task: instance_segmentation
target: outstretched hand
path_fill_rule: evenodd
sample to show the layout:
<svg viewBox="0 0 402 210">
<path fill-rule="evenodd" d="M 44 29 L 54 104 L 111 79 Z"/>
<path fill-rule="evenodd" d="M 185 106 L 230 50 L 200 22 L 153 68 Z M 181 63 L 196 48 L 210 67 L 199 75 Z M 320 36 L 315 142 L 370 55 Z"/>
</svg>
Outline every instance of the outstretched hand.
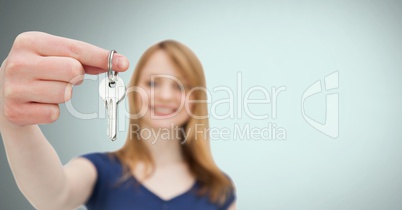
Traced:
<svg viewBox="0 0 402 210">
<path fill-rule="evenodd" d="M 72 98 L 72 86 L 81 84 L 85 74 L 97 74 L 106 72 L 108 68 L 108 55 L 109 51 L 93 45 L 84 42 L 61 37 L 39 32 L 26 32 L 17 36 L 8 56 L 1 65 L 0 74 L 0 123 L 7 122 L 18 125 L 30 125 L 53 122 L 58 119 L 60 111 L 58 104 L 64 103 Z M 119 72 L 126 71 L 129 66 L 129 62 L 127 58 L 119 54 L 115 54 L 112 62 L 113 70 Z"/>
</svg>

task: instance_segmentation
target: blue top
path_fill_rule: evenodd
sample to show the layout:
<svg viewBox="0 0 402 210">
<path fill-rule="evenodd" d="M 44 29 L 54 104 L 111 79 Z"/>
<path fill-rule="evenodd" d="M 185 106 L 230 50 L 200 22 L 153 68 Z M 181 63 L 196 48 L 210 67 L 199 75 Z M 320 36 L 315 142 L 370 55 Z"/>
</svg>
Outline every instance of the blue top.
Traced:
<svg viewBox="0 0 402 210">
<path fill-rule="evenodd" d="M 98 177 L 91 195 L 85 205 L 88 210 L 173 210 L 226 210 L 236 198 L 236 196 L 233 191 L 223 206 L 220 206 L 210 202 L 207 196 L 200 197 L 195 194 L 195 191 L 200 187 L 198 182 L 195 182 L 193 186 L 187 191 L 167 201 L 159 197 L 144 186 L 132 176 L 132 177 L 116 187 L 115 184 L 122 176 L 123 168 L 118 158 L 111 158 L 105 153 L 89 153 L 81 156 L 90 160 L 96 168 Z"/>
</svg>

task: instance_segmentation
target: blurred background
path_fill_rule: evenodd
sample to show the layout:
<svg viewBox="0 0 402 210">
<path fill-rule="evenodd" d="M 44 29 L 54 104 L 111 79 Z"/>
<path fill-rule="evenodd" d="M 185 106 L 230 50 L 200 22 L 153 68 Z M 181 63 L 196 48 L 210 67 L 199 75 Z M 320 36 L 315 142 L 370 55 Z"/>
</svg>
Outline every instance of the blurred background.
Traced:
<svg viewBox="0 0 402 210">
<path fill-rule="evenodd" d="M 197 3 L 183 0 L 159 1 L 88 1 L 44 1 L 0 0 L 0 60 L 5 60 L 16 36 L 23 31 L 39 31 L 83 41 L 108 49 L 114 49 L 130 58 L 130 70 L 119 75 L 127 84 L 140 55 L 152 44 L 165 39 L 175 39 L 190 47 L 197 55 L 203 64 L 207 80 L 207 88 L 211 91 L 210 118 L 211 129 L 224 136 L 214 135 L 210 141 L 216 163 L 233 179 L 237 188 L 237 209 L 255 210 L 280 209 L 354 209 L 402 209 L 402 203 L 402 93 L 402 58 L 402 0 L 373 1 L 238 1 L 203 1 Z M 126 99 L 121 103 L 119 111 L 119 131 L 117 141 L 112 142 L 106 138 L 106 122 L 103 104 L 98 95 L 98 84 L 104 75 L 88 76 L 83 84 L 74 88 L 72 102 L 61 106 L 61 116 L 57 122 L 40 127 L 59 155 L 61 161 L 64 165 L 73 157 L 90 152 L 115 150 L 123 146 L 128 130 L 128 121 L 124 114 L 128 108 Z M 34 209 L 18 190 L 8 163 L 3 144 L 0 144 L 0 209 Z M 262 119 L 257 119 L 251 115 L 267 115 Z"/>
</svg>

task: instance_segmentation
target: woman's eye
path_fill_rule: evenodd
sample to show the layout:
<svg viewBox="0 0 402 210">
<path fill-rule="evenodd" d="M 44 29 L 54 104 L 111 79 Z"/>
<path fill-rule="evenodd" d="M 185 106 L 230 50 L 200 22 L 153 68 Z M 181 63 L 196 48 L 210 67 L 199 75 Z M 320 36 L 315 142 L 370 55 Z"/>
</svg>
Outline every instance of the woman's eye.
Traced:
<svg viewBox="0 0 402 210">
<path fill-rule="evenodd" d="M 179 91 L 180 90 L 184 89 L 184 87 L 179 85 L 178 83 L 176 86 L 176 87 Z"/>
<path fill-rule="evenodd" d="M 153 87 L 156 86 L 156 82 L 152 81 L 148 81 L 150 82 L 147 82 L 147 84 L 149 87 Z"/>
</svg>

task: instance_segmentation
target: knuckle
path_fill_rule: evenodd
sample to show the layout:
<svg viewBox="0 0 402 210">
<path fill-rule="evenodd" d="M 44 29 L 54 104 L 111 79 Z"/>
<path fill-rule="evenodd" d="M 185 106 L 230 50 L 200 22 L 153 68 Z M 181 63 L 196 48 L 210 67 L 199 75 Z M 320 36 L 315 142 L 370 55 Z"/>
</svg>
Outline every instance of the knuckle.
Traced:
<svg viewBox="0 0 402 210">
<path fill-rule="evenodd" d="M 7 82 L 3 84 L 3 91 L 5 92 L 3 92 L 5 100 L 7 100 L 13 98 L 13 96 L 19 95 L 18 94 L 18 89 L 15 87 L 17 86 L 11 85 Z"/>
<path fill-rule="evenodd" d="M 15 38 L 15 40 L 13 46 L 19 48 L 17 47 L 24 46 L 29 46 L 34 42 L 35 38 L 34 39 L 35 33 L 33 32 L 24 32 L 20 34 Z"/>
<path fill-rule="evenodd" d="M 17 72 L 25 68 L 26 68 L 26 62 L 21 59 L 9 58 L 7 61 L 7 63 L 5 69 L 5 76 L 8 77 L 12 77 Z"/>
<path fill-rule="evenodd" d="M 20 118 L 18 110 L 14 104 L 6 103 L 5 104 L 3 110 L 4 116 L 5 116 L 7 120 L 13 123 L 17 123 L 19 118 Z"/>
<path fill-rule="evenodd" d="M 79 58 L 82 54 L 83 52 L 83 48 L 80 44 L 74 43 L 72 44 L 71 44 L 67 46 L 69 54 L 71 54 L 71 57 L 75 58 Z"/>
</svg>

